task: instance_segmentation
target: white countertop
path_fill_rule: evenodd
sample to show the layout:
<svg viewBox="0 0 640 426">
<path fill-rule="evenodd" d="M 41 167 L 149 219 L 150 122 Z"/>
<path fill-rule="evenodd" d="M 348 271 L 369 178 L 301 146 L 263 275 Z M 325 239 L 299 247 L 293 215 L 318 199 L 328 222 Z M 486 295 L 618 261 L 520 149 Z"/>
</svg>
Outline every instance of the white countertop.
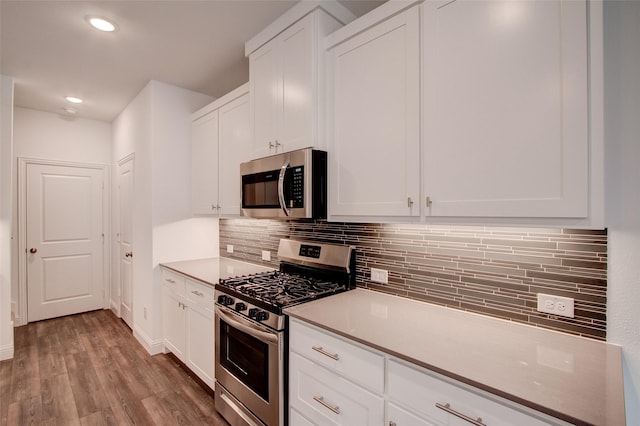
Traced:
<svg viewBox="0 0 640 426">
<path fill-rule="evenodd" d="M 213 286 L 218 283 L 220 279 L 224 279 L 239 276 L 269 271 L 275 269 L 251 263 L 223 257 L 218 258 L 209 258 L 203 259 L 162 263 L 161 266 L 185 275 L 191 278 Z"/>
<path fill-rule="evenodd" d="M 287 314 L 395 356 L 529 407 L 573 423 L 612 426 L 625 424 L 621 351 L 620 347 L 602 342 L 421 302 L 364 289 L 354 290 L 285 309 Z"/>
</svg>

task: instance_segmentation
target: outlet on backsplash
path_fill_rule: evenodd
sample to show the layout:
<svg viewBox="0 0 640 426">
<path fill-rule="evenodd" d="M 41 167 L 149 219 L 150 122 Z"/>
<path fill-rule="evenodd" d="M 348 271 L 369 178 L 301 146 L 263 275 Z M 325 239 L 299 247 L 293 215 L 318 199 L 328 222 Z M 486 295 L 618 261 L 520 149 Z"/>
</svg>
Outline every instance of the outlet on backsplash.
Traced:
<svg viewBox="0 0 640 426">
<path fill-rule="evenodd" d="M 370 275 L 371 273 L 371 281 L 386 284 L 388 283 L 388 271 L 386 270 L 379 269 L 375 268 L 371 268 Z"/>
<path fill-rule="evenodd" d="M 538 293 L 537 298 L 537 311 L 573 318 L 574 316 L 574 299 L 566 297 L 556 296 L 546 294 Z"/>
<path fill-rule="evenodd" d="M 271 261 L 271 252 L 266 250 L 262 250 L 262 260 L 267 261 Z"/>
</svg>

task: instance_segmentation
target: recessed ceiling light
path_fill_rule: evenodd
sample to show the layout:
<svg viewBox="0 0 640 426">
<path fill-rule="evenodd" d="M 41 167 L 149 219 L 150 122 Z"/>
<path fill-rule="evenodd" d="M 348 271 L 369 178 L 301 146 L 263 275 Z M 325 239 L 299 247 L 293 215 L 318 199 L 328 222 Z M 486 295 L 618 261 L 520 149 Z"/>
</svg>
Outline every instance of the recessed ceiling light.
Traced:
<svg viewBox="0 0 640 426">
<path fill-rule="evenodd" d="M 83 102 L 83 100 L 79 98 L 71 96 L 66 96 L 65 99 L 70 102 L 75 104 L 79 104 Z"/>
<path fill-rule="evenodd" d="M 113 23 L 104 18 L 95 16 L 86 16 L 85 18 L 90 25 L 96 29 L 106 32 L 113 32 L 117 30 L 117 26 Z"/>
</svg>

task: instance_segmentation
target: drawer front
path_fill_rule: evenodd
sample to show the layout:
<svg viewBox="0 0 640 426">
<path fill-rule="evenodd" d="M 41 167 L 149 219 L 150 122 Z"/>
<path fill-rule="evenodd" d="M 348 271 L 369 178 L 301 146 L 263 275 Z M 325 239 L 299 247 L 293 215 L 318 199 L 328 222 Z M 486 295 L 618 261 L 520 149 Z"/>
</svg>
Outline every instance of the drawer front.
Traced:
<svg viewBox="0 0 640 426">
<path fill-rule="evenodd" d="M 335 374 L 295 353 L 290 353 L 290 405 L 317 425 L 342 425 L 346 426 L 361 425 L 381 425 L 384 420 L 384 399 L 358 386 L 341 376 Z"/>
<path fill-rule="evenodd" d="M 388 422 L 384 424 L 391 426 L 440 426 L 435 423 L 431 422 L 414 415 L 392 403 L 389 403 L 387 410 Z"/>
<path fill-rule="evenodd" d="M 537 426 L 566 424 L 560 421 L 556 422 L 541 413 L 529 414 L 522 411 L 528 411 L 525 407 L 520 411 L 502 404 L 477 393 L 443 380 L 416 368 L 410 367 L 390 359 L 388 363 L 388 392 L 389 400 L 399 405 L 404 406 L 437 424 L 471 424 L 457 415 L 462 415 L 474 420 L 480 418 L 483 424 L 494 426 Z"/>
<path fill-rule="evenodd" d="M 203 284 L 190 280 L 186 280 L 186 296 L 189 302 L 194 302 L 208 309 L 213 310 L 214 308 L 214 287 Z"/>
<path fill-rule="evenodd" d="M 290 414 L 290 419 L 289 424 L 292 426 L 316 426 L 314 423 L 307 419 L 303 416 L 296 410 L 292 408 L 291 407 Z"/>
<path fill-rule="evenodd" d="M 162 282 L 164 287 L 178 294 L 183 295 L 185 292 L 185 278 L 181 275 L 173 272 L 166 269 L 162 269 Z"/>
<path fill-rule="evenodd" d="M 307 358 L 376 392 L 382 393 L 384 389 L 384 357 L 380 354 L 375 353 L 363 348 L 358 345 L 330 335 L 325 332 L 295 320 L 291 318 L 290 337 L 290 349 Z"/>
</svg>

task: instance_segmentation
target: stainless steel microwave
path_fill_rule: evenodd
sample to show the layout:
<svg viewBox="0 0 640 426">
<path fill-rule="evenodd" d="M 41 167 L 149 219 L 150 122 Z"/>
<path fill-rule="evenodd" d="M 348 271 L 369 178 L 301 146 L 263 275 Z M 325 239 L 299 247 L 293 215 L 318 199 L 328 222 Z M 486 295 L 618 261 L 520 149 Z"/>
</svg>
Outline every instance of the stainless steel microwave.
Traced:
<svg viewBox="0 0 640 426">
<path fill-rule="evenodd" d="M 327 152 L 310 148 L 299 150 L 288 152 L 246 162 L 240 165 L 242 199 L 241 215 L 257 218 L 299 219 L 297 218 L 314 219 L 327 218 Z"/>
</svg>

